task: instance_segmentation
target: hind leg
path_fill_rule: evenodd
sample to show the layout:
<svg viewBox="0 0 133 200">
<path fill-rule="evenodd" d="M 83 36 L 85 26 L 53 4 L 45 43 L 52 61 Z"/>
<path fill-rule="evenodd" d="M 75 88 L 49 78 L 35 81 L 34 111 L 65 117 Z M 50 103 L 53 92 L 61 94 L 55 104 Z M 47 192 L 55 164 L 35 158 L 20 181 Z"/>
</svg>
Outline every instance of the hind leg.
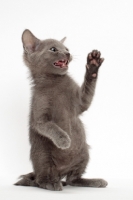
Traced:
<svg viewBox="0 0 133 200">
<path fill-rule="evenodd" d="M 74 186 L 87 187 L 93 187 L 97 188 L 101 187 L 105 187 L 109 184 L 103 179 L 90 179 L 76 178 L 75 176 L 75 179 L 71 181 L 68 182 L 68 185 Z"/>
<path fill-rule="evenodd" d="M 20 177 L 23 178 L 14 185 L 32 186 L 43 188 L 45 189 L 59 191 L 63 189 L 61 181 L 62 177 L 63 178 L 60 174 L 55 165 L 53 160 L 51 158 L 51 154 L 47 152 L 42 152 L 40 155 L 36 150 L 36 154 L 32 154 L 34 155 L 32 159 L 33 169 L 34 167 L 34 173 L 30 173 L 22 176 Z"/>
<path fill-rule="evenodd" d="M 18 182 L 13 185 L 22 186 L 31 186 L 38 187 L 40 186 L 36 183 L 35 176 L 35 175 L 32 171 L 31 173 L 24 175 L 22 175 L 18 178 L 21 178 Z"/>
<path fill-rule="evenodd" d="M 36 178 L 36 183 L 40 186 L 38 187 L 42 188 L 55 191 L 59 191 L 63 190 L 63 186 L 61 180 L 61 178 L 55 170 L 54 170 L 53 174 L 52 172 L 49 174 L 45 174 L 45 172 L 39 173 Z"/>
<path fill-rule="evenodd" d="M 22 176 L 18 177 L 22 179 L 20 180 L 13 185 L 22 186 L 28 186 L 39 187 L 39 186 L 36 182 L 35 174 L 32 172 L 24 175 L 20 175 Z M 65 181 L 61 181 L 62 185 L 62 186 L 66 186 L 67 185 Z"/>
<path fill-rule="evenodd" d="M 82 164 L 80 164 L 76 166 L 75 166 L 74 170 L 71 171 L 67 176 L 67 177 L 66 181 L 67 185 L 75 186 L 86 187 L 97 187 L 95 188 L 102 187 L 106 187 L 108 184 L 105 180 L 101 179 L 89 179 L 81 178 L 81 177 L 85 170 L 87 162 L 86 164 L 86 161 L 83 162 L 80 163 Z"/>
<path fill-rule="evenodd" d="M 20 180 L 16 183 L 13 185 L 22 186 L 31 186 L 38 187 L 50 190 L 59 191 L 61 191 L 63 189 L 62 185 L 66 185 L 65 182 L 61 182 L 59 177 L 58 177 L 54 175 L 52 177 L 52 174 L 50 175 L 47 174 L 46 176 L 43 175 L 47 172 L 43 172 L 36 176 L 35 175 L 34 173 L 30 173 L 25 175 L 22 175 L 20 176 L 21 180 Z"/>
</svg>

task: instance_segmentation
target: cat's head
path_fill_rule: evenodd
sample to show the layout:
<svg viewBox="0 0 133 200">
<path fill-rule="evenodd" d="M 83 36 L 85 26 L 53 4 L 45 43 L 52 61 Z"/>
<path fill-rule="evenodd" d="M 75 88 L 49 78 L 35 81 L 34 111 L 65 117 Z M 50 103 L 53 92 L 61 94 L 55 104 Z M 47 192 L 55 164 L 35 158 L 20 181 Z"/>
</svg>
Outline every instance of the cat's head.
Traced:
<svg viewBox="0 0 133 200">
<path fill-rule="evenodd" d="M 66 73 L 68 69 L 69 62 L 72 60 L 72 56 L 70 55 L 69 51 L 63 44 L 66 38 L 64 38 L 60 41 L 59 41 L 52 39 L 40 40 L 33 35 L 30 31 L 26 29 L 23 33 L 22 36 L 22 41 L 24 49 L 24 58 L 25 64 L 29 67 L 33 77 L 36 77 L 43 76 L 43 74 L 57 74 L 62 75 Z"/>
</svg>

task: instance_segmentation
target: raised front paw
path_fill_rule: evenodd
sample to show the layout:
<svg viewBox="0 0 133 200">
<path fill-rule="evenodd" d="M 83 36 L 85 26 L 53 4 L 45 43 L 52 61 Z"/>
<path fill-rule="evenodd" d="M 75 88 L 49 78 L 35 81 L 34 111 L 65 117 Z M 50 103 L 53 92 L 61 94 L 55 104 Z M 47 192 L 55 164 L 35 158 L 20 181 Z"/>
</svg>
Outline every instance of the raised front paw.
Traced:
<svg viewBox="0 0 133 200">
<path fill-rule="evenodd" d="M 90 78 L 95 78 L 97 77 L 97 73 L 99 68 L 104 60 L 105 59 L 100 57 L 101 55 L 101 53 L 99 51 L 95 50 L 92 51 L 92 52 L 88 54 L 87 59 L 87 64 L 86 66 L 90 76 L 92 77 Z"/>
</svg>

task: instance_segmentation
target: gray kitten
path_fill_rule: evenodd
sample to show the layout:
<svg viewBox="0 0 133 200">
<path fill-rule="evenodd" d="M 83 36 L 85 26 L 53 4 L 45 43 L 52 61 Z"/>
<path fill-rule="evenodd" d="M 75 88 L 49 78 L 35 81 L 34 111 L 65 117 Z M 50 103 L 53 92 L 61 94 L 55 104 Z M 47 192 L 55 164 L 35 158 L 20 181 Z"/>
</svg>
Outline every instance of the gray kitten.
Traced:
<svg viewBox="0 0 133 200">
<path fill-rule="evenodd" d="M 29 30 L 25 30 L 22 35 L 22 39 L 24 50 L 24 61 L 30 70 L 33 82 L 32 93 L 32 97 L 29 127 L 29 132 L 31 147 L 30 156 L 33 166 L 34 172 L 21 176 L 21 179 L 14 185 L 34 186 L 50 190 L 55 190 L 57 191 L 62 190 L 64 185 L 91 187 L 107 187 L 107 182 L 102 179 L 83 179 L 82 175 L 85 171 L 89 158 L 89 147 L 86 142 L 85 130 L 79 116 L 82 113 L 87 110 L 91 103 L 93 98 L 98 74 L 98 70 L 104 59 L 100 57 L 100 51 L 95 50 L 88 54 L 87 58 L 86 71 L 83 84 L 80 88 L 67 73 L 69 62 L 73 59 L 68 49 L 63 44 L 65 37 L 60 41 L 49 39 L 41 41 L 34 36 Z M 66 182 L 61 180 L 66 176 Z"/>
</svg>

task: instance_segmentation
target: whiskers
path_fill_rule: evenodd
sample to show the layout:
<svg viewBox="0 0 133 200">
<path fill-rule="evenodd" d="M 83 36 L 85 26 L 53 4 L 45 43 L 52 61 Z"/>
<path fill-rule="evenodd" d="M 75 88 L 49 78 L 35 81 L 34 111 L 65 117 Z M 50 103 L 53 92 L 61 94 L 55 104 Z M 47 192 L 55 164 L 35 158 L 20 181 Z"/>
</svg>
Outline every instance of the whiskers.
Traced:
<svg viewBox="0 0 133 200">
<path fill-rule="evenodd" d="M 72 57 L 72 61 L 77 61 L 79 59 L 79 55 L 75 55 L 71 54 Z"/>
</svg>

